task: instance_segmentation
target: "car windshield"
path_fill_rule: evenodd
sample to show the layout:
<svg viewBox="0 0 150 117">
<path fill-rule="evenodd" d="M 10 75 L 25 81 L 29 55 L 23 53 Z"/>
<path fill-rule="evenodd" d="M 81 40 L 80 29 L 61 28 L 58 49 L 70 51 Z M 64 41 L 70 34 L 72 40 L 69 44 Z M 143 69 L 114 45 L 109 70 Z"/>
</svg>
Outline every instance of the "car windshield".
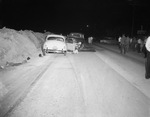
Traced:
<svg viewBox="0 0 150 117">
<path fill-rule="evenodd" d="M 72 36 L 75 36 L 80 37 L 82 35 L 78 34 L 72 34 Z"/>
<path fill-rule="evenodd" d="M 47 40 L 55 40 L 60 41 L 64 41 L 64 39 L 59 37 L 48 37 Z"/>
<path fill-rule="evenodd" d="M 73 38 L 67 38 L 66 41 L 68 43 L 77 43 L 77 40 Z"/>
<path fill-rule="evenodd" d="M 77 33 L 71 33 L 70 36 L 82 38 L 83 38 L 85 37 L 81 34 Z"/>
<path fill-rule="evenodd" d="M 65 40 L 69 43 L 73 43 L 73 41 L 74 40 L 70 39 Z"/>
</svg>

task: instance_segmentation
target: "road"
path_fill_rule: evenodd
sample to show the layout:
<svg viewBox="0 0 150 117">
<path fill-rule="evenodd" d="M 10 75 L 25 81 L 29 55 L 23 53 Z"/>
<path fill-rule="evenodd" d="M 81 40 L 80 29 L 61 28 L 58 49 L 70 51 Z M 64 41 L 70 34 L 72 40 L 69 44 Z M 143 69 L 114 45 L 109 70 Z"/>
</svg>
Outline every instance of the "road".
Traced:
<svg viewBox="0 0 150 117">
<path fill-rule="evenodd" d="M 148 85 L 150 82 L 139 76 L 142 76 L 144 74 L 143 65 L 126 57 L 111 52 L 102 48 L 96 47 L 96 52 L 80 52 L 77 54 L 68 54 L 66 57 L 60 54 L 56 55 L 54 54 L 43 57 L 36 61 L 34 61 L 25 66 L 30 70 L 29 74 L 24 76 L 24 86 L 20 85 L 20 90 L 28 84 L 29 78 L 32 83 L 32 87 L 27 90 L 28 93 L 22 97 L 20 102 L 13 108 L 11 110 L 6 116 L 13 117 L 149 117 L 150 113 L 150 93 L 148 89 L 150 85 Z M 38 80 L 34 81 L 38 76 Z M 31 66 L 33 71 L 31 73 Z"/>
</svg>

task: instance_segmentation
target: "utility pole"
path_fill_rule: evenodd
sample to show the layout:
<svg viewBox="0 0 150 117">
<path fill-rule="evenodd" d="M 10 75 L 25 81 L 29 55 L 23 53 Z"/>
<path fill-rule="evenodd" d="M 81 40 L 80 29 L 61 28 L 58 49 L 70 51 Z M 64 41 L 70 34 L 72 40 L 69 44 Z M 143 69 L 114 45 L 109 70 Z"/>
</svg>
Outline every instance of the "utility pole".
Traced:
<svg viewBox="0 0 150 117">
<path fill-rule="evenodd" d="M 132 7 L 132 20 L 131 33 L 131 37 L 133 37 L 134 31 L 135 18 L 135 4 L 133 2 Z"/>
<path fill-rule="evenodd" d="M 135 22 L 136 10 L 137 6 L 147 6 L 146 3 L 142 2 L 142 0 L 141 1 L 139 0 L 128 0 L 130 6 L 131 4 L 132 8 L 132 20 L 131 31 L 131 35 L 133 38 L 134 32 Z M 140 14 L 139 13 L 139 15 L 140 15 Z"/>
<path fill-rule="evenodd" d="M 136 0 L 128 0 L 130 6 L 131 4 L 132 8 L 132 18 L 131 31 L 131 36 L 132 38 L 134 34 L 134 30 L 135 20 L 135 14 L 136 6 L 135 8 L 136 4 Z"/>
</svg>

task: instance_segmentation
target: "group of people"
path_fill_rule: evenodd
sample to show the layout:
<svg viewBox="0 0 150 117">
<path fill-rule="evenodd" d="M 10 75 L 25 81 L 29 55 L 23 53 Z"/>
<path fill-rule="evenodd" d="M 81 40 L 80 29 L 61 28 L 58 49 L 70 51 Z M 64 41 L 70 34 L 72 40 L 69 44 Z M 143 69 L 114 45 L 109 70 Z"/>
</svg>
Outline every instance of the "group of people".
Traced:
<svg viewBox="0 0 150 117">
<path fill-rule="evenodd" d="M 139 38 L 138 39 L 134 38 L 129 38 L 129 36 L 122 35 L 122 36 L 118 38 L 120 52 L 124 54 L 130 50 L 128 49 L 135 51 L 137 51 L 139 53 L 143 53 L 144 54 L 144 58 L 146 58 L 147 54 L 145 46 L 146 41 L 147 37 L 144 39 L 143 40 Z"/>
<path fill-rule="evenodd" d="M 146 58 L 145 64 L 145 68 L 146 72 L 145 73 L 145 77 L 146 79 L 150 79 L 150 36 L 144 39 L 145 40 L 138 39 L 137 41 L 134 37 L 133 39 L 128 37 L 127 35 L 127 37 L 123 34 L 122 36 L 118 38 L 119 47 L 121 55 L 122 54 L 126 54 L 127 51 L 128 53 L 129 47 L 130 45 L 131 47 L 131 48 L 135 49 L 135 47 L 138 53 L 139 53 L 143 52 L 144 54 L 144 58 Z"/>
<path fill-rule="evenodd" d="M 118 40 L 119 44 L 119 47 L 121 54 L 126 54 L 126 51 L 127 53 L 129 49 L 130 39 L 127 35 L 127 37 L 123 34 L 121 38 L 120 36 Z"/>
<path fill-rule="evenodd" d="M 147 54 L 146 47 L 145 49 L 145 45 L 147 38 L 146 36 L 144 39 L 137 38 L 139 39 L 133 38 L 133 40 L 130 46 L 132 47 L 130 48 L 134 51 L 137 51 L 139 53 L 143 53 L 144 54 L 144 58 L 146 58 Z"/>
</svg>

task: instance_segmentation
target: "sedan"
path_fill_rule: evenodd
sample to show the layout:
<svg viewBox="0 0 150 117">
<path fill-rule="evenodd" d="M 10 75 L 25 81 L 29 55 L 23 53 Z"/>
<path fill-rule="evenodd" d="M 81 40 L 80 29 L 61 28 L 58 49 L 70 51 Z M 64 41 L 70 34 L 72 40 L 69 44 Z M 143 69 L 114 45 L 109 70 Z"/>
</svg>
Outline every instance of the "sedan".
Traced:
<svg viewBox="0 0 150 117">
<path fill-rule="evenodd" d="M 53 34 L 49 34 L 51 35 L 47 35 L 46 40 L 43 46 L 43 51 L 45 56 L 47 53 L 64 53 L 62 54 L 66 55 L 67 49 L 66 43 L 65 40 L 65 36 Z"/>
</svg>

